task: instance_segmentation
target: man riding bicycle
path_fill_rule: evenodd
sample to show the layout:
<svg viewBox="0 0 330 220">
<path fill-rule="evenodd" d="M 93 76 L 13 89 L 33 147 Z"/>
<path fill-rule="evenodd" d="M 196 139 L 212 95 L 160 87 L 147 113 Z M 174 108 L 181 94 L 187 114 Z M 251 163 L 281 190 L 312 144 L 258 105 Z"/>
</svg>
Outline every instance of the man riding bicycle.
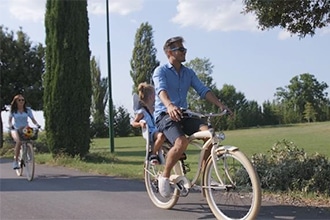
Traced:
<svg viewBox="0 0 330 220">
<path fill-rule="evenodd" d="M 194 118 L 188 118 L 182 119 L 181 111 L 180 108 L 187 108 L 187 95 L 190 87 L 194 88 L 201 98 L 203 98 L 219 107 L 221 111 L 227 109 L 231 114 L 231 111 L 214 95 L 215 94 L 199 80 L 195 72 L 181 63 L 186 61 L 185 57 L 187 50 L 183 45 L 184 39 L 181 37 L 173 37 L 166 41 L 163 48 L 168 59 L 168 63 L 157 67 L 154 72 L 153 77 L 153 81 L 155 85 L 156 94 L 155 107 L 155 113 L 154 113 L 158 130 L 164 134 L 168 140 L 173 146 L 167 154 L 165 168 L 163 173 L 158 180 L 159 192 L 164 197 L 170 197 L 170 180 L 169 182 L 170 173 L 173 167 L 187 148 L 189 142 L 186 136 L 191 134 L 199 130 L 207 130 L 208 127 L 202 120 Z"/>
</svg>

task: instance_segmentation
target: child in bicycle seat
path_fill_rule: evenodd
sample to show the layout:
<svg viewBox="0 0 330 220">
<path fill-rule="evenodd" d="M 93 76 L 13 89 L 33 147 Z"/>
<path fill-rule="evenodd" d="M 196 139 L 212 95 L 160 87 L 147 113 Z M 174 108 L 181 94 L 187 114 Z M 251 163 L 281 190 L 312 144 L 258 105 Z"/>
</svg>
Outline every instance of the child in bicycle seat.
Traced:
<svg viewBox="0 0 330 220">
<path fill-rule="evenodd" d="M 153 146 L 152 151 L 149 157 L 149 160 L 151 164 L 155 165 L 160 163 L 157 153 L 160 148 L 164 142 L 165 138 L 164 134 L 158 131 L 156 127 L 154 118 L 153 114 L 154 112 L 155 94 L 155 90 L 153 86 L 144 82 L 139 84 L 138 89 L 138 93 L 140 101 L 140 107 L 135 113 L 135 117 L 131 125 L 136 128 L 139 127 L 144 128 L 147 123 L 149 130 L 149 139 L 152 146 Z"/>
</svg>

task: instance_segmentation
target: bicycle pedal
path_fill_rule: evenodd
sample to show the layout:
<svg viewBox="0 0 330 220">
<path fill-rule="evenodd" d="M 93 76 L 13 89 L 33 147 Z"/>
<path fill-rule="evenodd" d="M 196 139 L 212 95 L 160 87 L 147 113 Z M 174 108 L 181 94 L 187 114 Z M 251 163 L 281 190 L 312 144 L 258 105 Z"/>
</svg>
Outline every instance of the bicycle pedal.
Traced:
<svg viewBox="0 0 330 220">
<path fill-rule="evenodd" d="M 188 186 L 187 183 L 183 180 L 182 180 L 178 182 L 173 186 L 180 191 L 180 197 L 186 197 L 189 193 L 190 192 L 189 188 L 185 188 Z"/>
<path fill-rule="evenodd" d="M 189 193 L 190 192 L 189 189 L 183 188 L 180 190 L 179 189 L 180 193 L 181 198 L 182 197 L 186 197 Z"/>
</svg>

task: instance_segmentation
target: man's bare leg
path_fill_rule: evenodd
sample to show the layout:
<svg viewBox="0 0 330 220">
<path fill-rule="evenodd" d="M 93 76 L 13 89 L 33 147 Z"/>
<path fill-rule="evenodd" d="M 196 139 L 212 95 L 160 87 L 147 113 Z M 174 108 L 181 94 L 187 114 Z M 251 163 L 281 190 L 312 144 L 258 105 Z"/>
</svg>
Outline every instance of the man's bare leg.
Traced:
<svg viewBox="0 0 330 220">
<path fill-rule="evenodd" d="M 187 138 L 185 136 L 181 136 L 177 138 L 174 145 L 169 151 L 167 154 L 166 159 L 166 163 L 165 168 L 163 173 L 163 177 L 169 178 L 170 176 L 171 171 L 174 166 L 181 157 L 187 148 L 188 144 L 189 143 Z"/>
<path fill-rule="evenodd" d="M 169 197 L 170 195 L 170 191 L 171 191 L 169 179 L 171 172 L 172 169 L 177 162 L 179 160 L 183 153 L 187 148 L 189 142 L 187 138 L 185 136 L 181 136 L 176 139 L 176 140 L 173 147 L 171 148 L 167 154 L 166 158 L 166 162 L 163 174 L 158 178 L 159 190 L 160 194 L 164 197 Z"/>
</svg>

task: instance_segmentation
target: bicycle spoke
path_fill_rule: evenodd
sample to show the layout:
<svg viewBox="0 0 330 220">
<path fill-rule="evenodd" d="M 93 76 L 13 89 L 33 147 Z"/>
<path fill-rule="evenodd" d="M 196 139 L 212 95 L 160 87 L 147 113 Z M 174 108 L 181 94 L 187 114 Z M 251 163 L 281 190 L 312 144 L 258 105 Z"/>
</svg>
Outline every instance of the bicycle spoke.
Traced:
<svg viewBox="0 0 330 220">
<path fill-rule="evenodd" d="M 204 184 L 209 187 L 204 188 L 210 207 L 215 215 L 219 218 L 223 218 L 244 219 L 248 216 L 255 216 L 258 212 L 260 205 L 260 186 L 255 171 L 246 158 L 241 152 L 236 151 L 236 152 L 222 154 L 216 161 L 216 165 L 212 164 L 214 160 L 209 160 L 206 170 L 206 174 L 204 177 Z"/>
</svg>

